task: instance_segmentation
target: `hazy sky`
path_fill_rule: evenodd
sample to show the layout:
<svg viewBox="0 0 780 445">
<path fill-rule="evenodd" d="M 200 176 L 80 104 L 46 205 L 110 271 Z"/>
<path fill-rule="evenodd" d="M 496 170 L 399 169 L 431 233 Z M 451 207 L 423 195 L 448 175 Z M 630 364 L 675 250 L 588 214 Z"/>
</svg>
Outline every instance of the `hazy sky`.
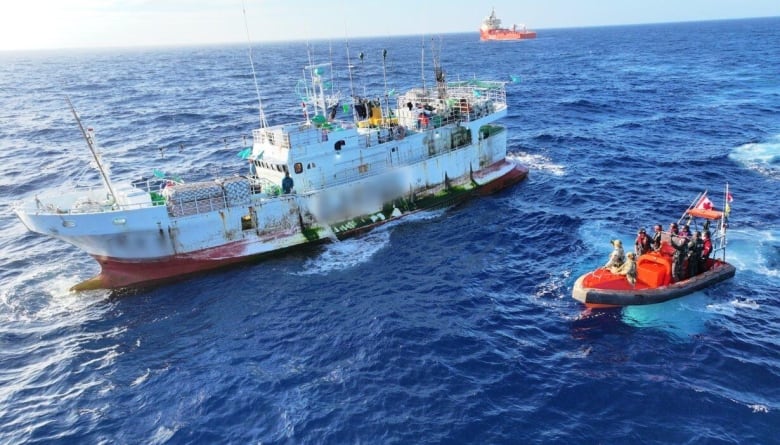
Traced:
<svg viewBox="0 0 780 445">
<path fill-rule="evenodd" d="M 244 0 L 252 41 L 334 38 L 339 39 L 381 35 L 426 34 L 477 31 L 482 19 L 489 14 L 492 5 L 505 25 L 524 24 L 530 29 L 705 20 L 732 18 L 780 16 L 780 0 L 492 0 L 488 2 L 470 0 Z M 0 13 L 0 50 L 54 48 L 167 45 L 238 42 L 247 42 L 241 0 L 4 0 Z"/>
</svg>

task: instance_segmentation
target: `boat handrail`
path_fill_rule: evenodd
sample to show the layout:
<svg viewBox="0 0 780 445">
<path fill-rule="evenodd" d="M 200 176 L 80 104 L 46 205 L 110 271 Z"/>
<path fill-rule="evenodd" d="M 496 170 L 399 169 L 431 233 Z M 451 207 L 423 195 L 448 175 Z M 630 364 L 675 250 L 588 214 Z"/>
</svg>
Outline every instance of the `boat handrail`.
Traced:
<svg viewBox="0 0 780 445">
<path fill-rule="evenodd" d="M 421 95 L 404 95 L 397 98 L 397 108 L 392 118 L 386 118 L 365 127 L 373 129 L 392 128 L 400 125 L 409 130 L 416 129 L 418 115 L 406 107 L 409 101 L 422 106 L 431 111 L 429 118 L 433 126 L 440 126 L 460 122 L 469 122 L 506 109 L 507 105 L 505 82 L 468 80 L 447 83 L 447 97 L 443 99 L 429 94 Z M 344 120 L 335 120 L 319 124 L 307 121 L 252 130 L 252 136 L 255 142 L 285 149 L 315 144 L 328 141 L 331 134 L 353 128 L 352 123 Z"/>
</svg>

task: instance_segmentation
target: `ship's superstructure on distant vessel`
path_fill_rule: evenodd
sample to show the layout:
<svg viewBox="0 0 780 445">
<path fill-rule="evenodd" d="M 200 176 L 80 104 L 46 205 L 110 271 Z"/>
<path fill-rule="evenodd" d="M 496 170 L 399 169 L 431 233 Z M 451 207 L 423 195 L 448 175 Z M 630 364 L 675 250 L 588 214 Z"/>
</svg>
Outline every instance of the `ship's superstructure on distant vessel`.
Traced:
<svg viewBox="0 0 780 445">
<path fill-rule="evenodd" d="M 484 19 L 480 28 L 480 37 L 482 41 L 491 40 L 516 40 L 535 39 L 537 35 L 536 31 L 527 30 L 525 25 L 512 25 L 512 28 L 502 28 L 500 19 L 496 17 L 494 8 L 490 15 Z"/>
</svg>

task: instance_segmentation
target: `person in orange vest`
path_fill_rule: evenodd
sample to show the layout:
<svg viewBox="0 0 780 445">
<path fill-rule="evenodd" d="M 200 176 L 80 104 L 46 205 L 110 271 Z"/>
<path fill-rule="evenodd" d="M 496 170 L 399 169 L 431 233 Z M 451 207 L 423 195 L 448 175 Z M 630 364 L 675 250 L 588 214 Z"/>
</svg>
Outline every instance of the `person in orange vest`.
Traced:
<svg viewBox="0 0 780 445">
<path fill-rule="evenodd" d="M 427 114 L 424 111 L 419 114 L 419 118 L 420 126 L 422 129 L 426 129 L 428 127 L 429 123 L 429 119 Z"/>
<path fill-rule="evenodd" d="M 635 241 L 635 252 L 638 257 L 645 253 L 650 251 L 650 238 L 647 236 L 645 228 L 640 228 L 638 232 L 637 237 Z"/>
<path fill-rule="evenodd" d="M 709 230 L 705 230 L 703 233 L 702 246 L 699 269 L 702 272 L 706 270 L 707 262 L 712 252 L 712 246 L 711 235 Z"/>
</svg>

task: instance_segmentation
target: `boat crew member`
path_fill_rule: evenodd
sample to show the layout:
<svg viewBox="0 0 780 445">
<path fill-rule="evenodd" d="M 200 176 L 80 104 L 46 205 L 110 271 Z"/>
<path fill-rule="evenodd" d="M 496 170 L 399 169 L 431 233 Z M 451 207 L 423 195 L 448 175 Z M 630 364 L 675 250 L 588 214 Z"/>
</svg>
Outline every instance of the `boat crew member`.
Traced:
<svg viewBox="0 0 780 445">
<path fill-rule="evenodd" d="M 692 235 L 690 231 L 689 225 L 685 225 L 684 224 L 681 231 L 680 229 L 679 236 L 686 238 L 686 242 L 692 238 Z"/>
<path fill-rule="evenodd" d="M 613 250 L 610 255 L 608 262 L 605 264 L 604 268 L 608 269 L 614 273 L 618 272 L 625 261 L 625 256 L 621 241 L 616 239 L 610 241 L 613 246 Z"/>
<path fill-rule="evenodd" d="M 283 180 L 282 181 L 282 189 L 284 194 L 288 194 L 291 193 L 294 185 L 294 180 L 290 177 L 289 172 L 285 172 L 285 176 Z"/>
<path fill-rule="evenodd" d="M 626 260 L 616 273 L 620 275 L 625 275 L 627 280 L 632 287 L 635 287 L 637 270 L 636 269 L 636 260 L 637 256 L 633 253 L 629 252 L 626 256 Z"/>
<path fill-rule="evenodd" d="M 700 267 L 699 269 L 701 255 L 703 247 L 703 243 L 700 231 L 696 231 L 694 235 L 688 243 L 687 259 L 688 269 L 688 278 L 692 277 L 696 275 L 700 272 Z"/>
<path fill-rule="evenodd" d="M 677 282 L 685 278 L 685 275 L 683 269 L 683 262 L 686 256 L 687 247 L 687 243 L 685 239 L 676 235 L 672 235 L 670 244 L 674 249 L 672 265 L 672 276 L 675 282 Z"/>
<path fill-rule="evenodd" d="M 707 262 L 712 252 L 712 244 L 710 232 L 708 229 L 703 232 L 702 246 L 699 270 L 703 272 L 706 270 Z"/>
<path fill-rule="evenodd" d="M 640 228 L 638 232 L 637 237 L 635 241 L 635 252 L 637 256 L 641 256 L 641 255 L 650 251 L 650 238 L 647 236 L 645 228 Z"/>
<path fill-rule="evenodd" d="M 659 223 L 654 226 L 654 234 L 652 240 L 652 245 L 653 251 L 660 251 L 661 247 L 662 235 L 662 227 Z"/>
</svg>

